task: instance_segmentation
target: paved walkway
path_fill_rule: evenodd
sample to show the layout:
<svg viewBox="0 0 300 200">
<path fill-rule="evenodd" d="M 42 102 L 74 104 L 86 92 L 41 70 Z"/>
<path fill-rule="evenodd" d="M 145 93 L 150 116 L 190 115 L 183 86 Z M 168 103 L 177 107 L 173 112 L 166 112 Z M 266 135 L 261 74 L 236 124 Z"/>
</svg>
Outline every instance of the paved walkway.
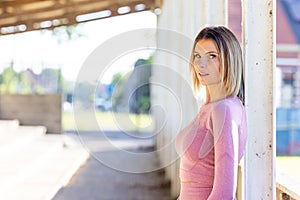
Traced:
<svg viewBox="0 0 300 200">
<path fill-rule="evenodd" d="M 71 140 L 64 135 L 52 134 L 45 134 L 45 127 L 39 126 L 19 126 L 19 122 L 16 120 L 0 120 L 0 158 L 1 162 L 0 167 L 0 199 L 7 200 L 48 200 L 52 199 L 59 189 L 68 183 L 70 179 L 78 169 L 89 157 L 89 155 L 85 149 L 77 145 L 72 145 Z"/>
<path fill-rule="evenodd" d="M 148 167 L 154 168 L 159 163 L 154 153 L 151 159 L 147 159 L 141 160 L 137 163 L 127 156 L 116 149 L 112 149 L 106 148 L 103 142 L 103 137 L 101 137 L 95 132 L 87 132 L 80 135 L 85 138 L 83 143 L 88 144 L 86 148 L 91 151 L 93 156 L 88 160 L 87 164 L 83 166 L 73 178 L 68 185 L 60 190 L 54 198 L 54 200 L 80 200 L 84 199 L 89 200 L 170 200 L 169 191 L 169 182 L 164 179 L 164 174 L 163 170 L 157 170 L 153 172 L 135 174 L 118 171 L 121 169 L 129 169 L 140 170 L 141 172 Z M 153 147 L 153 141 L 150 139 L 142 140 L 136 140 L 118 132 L 110 132 L 105 135 L 109 138 L 109 140 L 119 147 L 136 153 L 140 153 L 151 152 Z M 113 169 L 106 164 L 111 162 L 115 166 L 120 166 L 119 169 Z M 100 160 L 105 157 L 104 165 Z"/>
<path fill-rule="evenodd" d="M 169 195 L 169 182 L 164 179 L 163 170 L 157 170 L 153 172 L 136 174 L 121 172 L 121 170 L 139 172 L 150 171 L 158 166 L 157 155 L 147 153 L 150 157 L 143 156 L 138 162 L 134 157 L 121 153 L 128 151 L 138 154 L 153 151 L 153 140 L 149 137 L 141 140 L 134 137 L 125 135 L 120 132 L 107 132 L 105 136 L 95 132 L 86 132 L 79 137 L 76 133 L 54 134 L 45 134 L 46 130 L 43 126 L 20 126 L 18 120 L 0 120 L 0 158 L 1 162 L 0 167 L 0 199 L 9 200 L 48 200 L 52 199 L 75 200 L 144 200 L 158 199 L 161 200 L 170 200 Z M 103 161 L 101 163 L 98 158 Z"/>
</svg>

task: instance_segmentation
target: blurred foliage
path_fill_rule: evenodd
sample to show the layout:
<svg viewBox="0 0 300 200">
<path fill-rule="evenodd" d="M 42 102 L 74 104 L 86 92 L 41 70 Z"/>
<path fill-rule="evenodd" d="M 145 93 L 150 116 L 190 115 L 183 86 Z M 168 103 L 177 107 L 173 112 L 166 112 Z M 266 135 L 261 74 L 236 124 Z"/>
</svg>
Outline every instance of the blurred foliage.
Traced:
<svg viewBox="0 0 300 200">
<path fill-rule="evenodd" d="M 73 89 L 73 83 L 66 82 L 63 77 L 61 69 L 44 68 L 40 74 L 36 74 L 29 68 L 25 70 L 18 72 L 14 71 L 14 61 L 12 61 L 9 66 L 5 68 L 0 75 L 0 93 L 18 93 L 22 94 L 35 93 L 41 94 L 44 93 L 72 93 Z M 82 27 L 82 23 L 69 26 L 62 26 L 49 30 L 41 30 L 41 33 L 47 33 L 51 32 L 53 36 L 57 39 L 58 44 L 64 42 L 68 42 L 78 38 L 84 36 Z"/>
<path fill-rule="evenodd" d="M 149 79 L 151 75 L 151 69 L 152 57 L 149 57 L 149 59 L 138 59 L 135 64 L 133 71 L 124 75 L 120 73 L 114 75 L 112 83 L 114 87 L 114 91 L 112 97 L 113 106 L 113 110 L 119 112 L 129 112 L 137 114 L 145 113 L 149 113 L 151 105 L 150 92 L 150 88 Z"/>
<path fill-rule="evenodd" d="M 17 91 L 18 81 L 18 74 L 14 71 L 13 67 L 13 63 L 11 63 L 10 67 L 4 69 L 1 75 L 0 76 L 0 89 L 3 94 L 3 92 L 8 93 L 13 93 Z"/>
<path fill-rule="evenodd" d="M 81 82 L 83 83 L 78 83 L 76 86 L 76 93 L 74 95 L 74 101 L 84 107 L 90 107 L 91 105 L 94 101 L 94 94 L 95 86 L 88 82 Z"/>
<path fill-rule="evenodd" d="M 113 89 L 113 90 L 111 98 L 112 103 L 112 107 L 114 111 L 120 111 L 120 109 L 119 107 L 122 103 L 122 98 L 124 91 L 124 87 L 127 81 L 129 76 L 130 76 L 130 73 L 122 74 L 123 73 L 118 73 L 114 75 L 113 76 L 111 84 Z"/>
<path fill-rule="evenodd" d="M 85 36 L 82 31 L 81 26 L 83 26 L 83 24 L 76 24 L 68 26 L 63 26 L 57 27 L 49 31 L 52 31 L 52 35 L 57 38 L 57 40 L 59 44 L 65 41 L 68 41 L 76 39 L 80 37 L 81 37 Z"/>
<path fill-rule="evenodd" d="M 66 89 L 66 83 L 63 77 L 60 69 L 45 68 L 38 74 L 34 73 L 31 69 L 27 69 L 19 72 L 16 72 L 13 67 L 13 62 L 9 67 L 5 68 L 0 75 L 0 93 L 14 93 L 25 94 L 34 93 L 38 94 L 49 93 L 61 93 L 68 92 Z"/>
</svg>

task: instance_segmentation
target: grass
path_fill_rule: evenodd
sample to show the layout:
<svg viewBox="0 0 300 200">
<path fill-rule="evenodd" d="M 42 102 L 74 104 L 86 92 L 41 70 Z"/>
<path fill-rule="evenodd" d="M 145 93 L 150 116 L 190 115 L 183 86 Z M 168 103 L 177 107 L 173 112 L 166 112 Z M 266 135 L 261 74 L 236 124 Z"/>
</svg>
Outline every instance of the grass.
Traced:
<svg viewBox="0 0 300 200">
<path fill-rule="evenodd" d="M 154 129 L 154 122 L 151 116 L 142 114 L 143 115 L 139 115 L 124 113 L 102 112 L 98 111 L 94 113 L 84 112 L 75 115 L 72 113 L 63 113 L 62 120 L 62 124 L 63 130 L 99 130 L 99 128 L 102 130 L 113 130 L 134 131 L 138 131 L 149 132 Z"/>
<path fill-rule="evenodd" d="M 276 159 L 276 165 L 277 169 L 296 179 L 300 182 L 300 175 L 299 171 L 300 163 L 300 156 L 277 156 Z"/>
</svg>

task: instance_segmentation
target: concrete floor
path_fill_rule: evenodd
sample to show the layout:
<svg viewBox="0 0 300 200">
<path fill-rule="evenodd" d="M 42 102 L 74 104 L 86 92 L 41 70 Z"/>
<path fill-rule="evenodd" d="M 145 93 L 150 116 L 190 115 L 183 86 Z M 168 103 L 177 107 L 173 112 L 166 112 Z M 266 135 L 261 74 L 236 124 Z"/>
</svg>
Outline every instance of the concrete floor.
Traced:
<svg viewBox="0 0 300 200">
<path fill-rule="evenodd" d="M 124 172 L 124 169 L 132 169 L 141 172 L 148 167 L 155 169 L 155 166 L 158 166 L 158 159 L 155 153 L 146 159 L 134 160 L 116 149 L 105 149 L 105 145 L 103 145 L 103 137 L 101 137 L 95 132 L 89 132 L 81 135 L 86 146 L 91 152 L 91 157 L 83 167 L 77 172 L 68 185 L 59 191 L 54 198 L 54 200 L 80 200 L 84 199 L 91 200 L 155 200 L 171 200 L 170 194 L 170 182 L 164 179 L 164 169 L 158 169 L 153 171 L 142 173 L 132 173 Z M 153 143 L 152 139 L 140 141 L 119 133 L 117 132 L 111 132 L 107 134 L 111 141 L 123 146 L 128 151 L 136 153 L 145 153 L 153 151 Z M 111 162 L 113 164 L 109 166 Z"/>
</svg>

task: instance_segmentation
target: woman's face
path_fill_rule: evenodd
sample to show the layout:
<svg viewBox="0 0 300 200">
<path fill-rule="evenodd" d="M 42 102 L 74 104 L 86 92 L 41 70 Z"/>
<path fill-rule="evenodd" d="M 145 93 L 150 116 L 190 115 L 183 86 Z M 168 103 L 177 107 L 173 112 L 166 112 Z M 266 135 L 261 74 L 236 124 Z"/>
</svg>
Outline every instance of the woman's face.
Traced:
<svg viewBox="0 0 300 200">
<path fill-rule="evenodd" d="M 220 71 L 220 59 L 219 53 L 215 44 L 212 39 L 208 39 L 204 40 L 200 40 L 197 42 L 195 47 L 193 56 L 194 60 L 193 65 L 194 63 L 194 69 L 201 84 L 207 86 L 220 83 L 221 78 Z"/>
</svg>

